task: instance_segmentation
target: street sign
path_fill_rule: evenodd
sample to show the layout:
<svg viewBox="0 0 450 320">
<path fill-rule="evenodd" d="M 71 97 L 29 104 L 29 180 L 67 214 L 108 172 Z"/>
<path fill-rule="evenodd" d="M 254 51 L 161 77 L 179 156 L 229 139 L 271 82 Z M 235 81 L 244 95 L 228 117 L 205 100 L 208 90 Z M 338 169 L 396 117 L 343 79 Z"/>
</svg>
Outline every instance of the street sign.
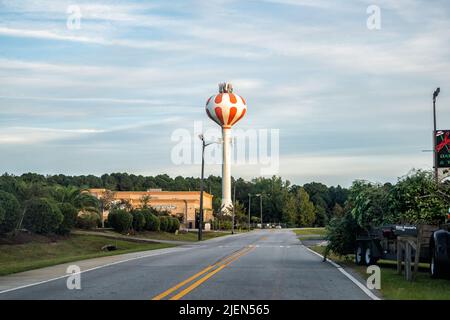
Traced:
<svg viewBox="0 0 450 320">
<path fill-rule="evenodd" d="M 437 167 L 440 168 L 450 168 L 450 130 L 438 130 L 436 133 L 436 150 L 435 150 L 437 158 Z"/>
</svg>

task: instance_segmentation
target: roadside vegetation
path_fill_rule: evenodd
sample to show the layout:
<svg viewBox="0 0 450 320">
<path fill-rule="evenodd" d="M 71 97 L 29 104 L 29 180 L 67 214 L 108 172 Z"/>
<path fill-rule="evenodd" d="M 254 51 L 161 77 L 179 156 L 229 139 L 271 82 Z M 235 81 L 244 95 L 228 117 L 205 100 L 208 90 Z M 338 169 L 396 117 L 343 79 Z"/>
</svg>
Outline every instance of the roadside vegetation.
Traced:
<svg viewBox="0 0 450 320">
<path fill-rule="evenodd" d="M 166 248 L 173 246 L 169 244 L 153 243 L 143 243 L 121 240 L 114 240 L 99 236 L 89 235 L 80 235 L 62 236 L 56 235 L 50 236 L 46 236 L 34 234 L 21 234 L 13 239 L 1 239 L 0 244 L 0 276 L 54 265 L 64 263 L 86 259 L 128 253 L 133 252 Z M 109 245 L 115 246 L 116 250 L 112 251 L 108 251 L 102 248 Z"/>
<path fill-rule="evenodd" d="M 436 224 L 443 223 L 447 215 L 447 211 L 450 206 L 450 184 L 446 182 L 438 187 L 434 181 L 432 172 L 412 170 L 408 175 L 401 177 L 396 184 L 380 184 L 363 181 L 355 181 L 350 189 L 347 201 L 341 214 L 334 217 L 326 227 L 328 244 L 327 250 L 338 255 L 345 255 L 353 253 L 357 234 L 367 233 L 371 228 L 386 224 Z"/>
<path fill-rule="evenodd" d="M 293 231 L 297 234 L 296 235 L 304 236 L 302 235 L 320 236 L 325 236 L 326 234 L 326 229 L 322 227 L 318 227 L 320 228 L 308 228 L 296 229 Z"/>
<path fill-rule="evenodd" d="M 297 235 L 299 240 L 324 240 L 326 237 L 326 233 L 327 235 L 326 229 L 322 227 L 317 227 L 319 228 L 309 228 L 295 229 L 293 230 L 296 235 Z"/>
<path fill-rule="evenodd" d="M 181 231 L 176 233 L 172 233 L 159 231 L 142 231 L 140 232 L 129 233 L 125 235 L 127 236 L 137 238 L 156 240 L 182 241 L 192 241 L 190 242 L 198 241 L 198 233 L 194 231 Z M 231 234 L 229 232 L 215 231 L 203 231 L 203 239 L 206 240 L 223 236 Z M 100 236 L 119 237 L 125 236 L 124 235 L 113 230 L 107 229 L 98 229 L 94 231 Z M 83 232 L 77 232 L 78 234 Z"/>
<path fill-rule="evenodd" d="M 450 206 L 450 184 L 446 182 L 438 186 L 434 181 L 432 172 L 417 170 L 413 170 L 407 175 L 400 178 L 396 184 L 387 183 L 382 184 L 365 181 L 355 181 L 349 190 L 348 197 L 342 211 L 330 220 L 325 231 L 326 246 L 319 246 L 312 243 L 311 248 L 342 265 L 358 271 L 363 277 L 367 279 L 366 267 L 358 266 L 354 263 L 354 253 L 357 235 L 366 234 L 373 228 L 389 224 L 428 224 L 437 225 L 445 222 L 447 211 Z M 450 281 L 446 279 L 432 279 L 429 274 L 429 264 L 421 262 L 418 276 L 413 282 L 406 281 L 404 275 L 397 274 L 395 261 L 380 260 L 377 264 L 381 267 L 382 276 L 381 291 L 385 299 L 450 299 Z M 305 239 L 305 234 L 310 231 L 306 229 L 297 231 Z M 318 233 L 310 232 L 311 236 Z"/>
<path fill-rule="evenodd" d="M 416 279 L 412 282 L 406 281 L 404 275 L 397 274 L 395 261 L 390 261 L 381 260 L 376 264 L 380 266 L 381 274 L 381 292 L 384 299 L 393 300 L 450 300 L 450 281 L 446 279 L 433 279 L 429 277 L 429 264 L 421 264 Z M 354 264 L 354 255 L 349 255 L 341 256 L 331 253 L 327 257 L 345 267 L 351 268 L 359 273 L 364 280 L 369 276 L 366 272 L 367 267 L 363 266 L 358 266 Z M 321 246 L 314 246 L 310 248 L 323 255 L 325 252 L 325 247 Z"/>
</svg>

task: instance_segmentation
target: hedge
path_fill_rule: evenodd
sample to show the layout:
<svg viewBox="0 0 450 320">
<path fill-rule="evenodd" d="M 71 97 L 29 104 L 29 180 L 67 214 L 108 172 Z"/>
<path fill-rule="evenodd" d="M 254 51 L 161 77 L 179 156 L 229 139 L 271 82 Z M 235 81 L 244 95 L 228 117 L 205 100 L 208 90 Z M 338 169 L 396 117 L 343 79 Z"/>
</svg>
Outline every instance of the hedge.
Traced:
<svg viewBox="0 0 450 320">
<path fill-rule="evenodd" d="M 101 221 L 101 220 L 97 213 L 93 212 L 82 212 L 77 216 L 76 221 L 76 225 L 78 228 L 85 229 L 92 229 L 96 228 Z"/>
<path fill-rule="evenodd" d="M 159 217 L 160 223 L 160 230 L 163 231 L 169 231 L 169 217 L 167 216 L 161 216 Z"/>
<path fill-rule="evenodd" d="M 133 218 L 132 225 L 133 230 L 137 231 L 141 231 L 145 229 L 146 224 L 146 220 L 144 215 L 142 211 L 138 210 L 133 210 L 131 213 Z"/>
<path fill-rule="evenodd" d="M 146 224 L 145 229 L 149 231 L 159 231 L 160 229 L 160 221 L 157 216 L 156 216 L 149 211 L 144 211 L 144 215 L 146 220 Z"/>
<path fill-rule="evenodd" d="M 132 214 L 122 209 L 115 209 L 110 212 L 108 216 L 108 220 L 111 227 L 115 230 L 119 232 L 124 232 L 129 230 L 132 226 L 133 218 Z"/>
</svg>

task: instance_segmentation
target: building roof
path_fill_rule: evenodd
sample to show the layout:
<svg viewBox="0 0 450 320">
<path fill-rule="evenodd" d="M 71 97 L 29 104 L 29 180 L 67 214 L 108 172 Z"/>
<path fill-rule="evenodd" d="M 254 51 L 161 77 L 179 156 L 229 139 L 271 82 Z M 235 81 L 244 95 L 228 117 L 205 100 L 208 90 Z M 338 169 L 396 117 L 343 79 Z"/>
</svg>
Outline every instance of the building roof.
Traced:
<svg viewBox="0 0 450 320">
<path fill-rule="evenodd" d="M 155 191 L 151 190 L 153 191 L 112 191 L 114 192 L 116 197 L 118 197 L 121 195 L 143 195 L 141 196 L 148 195 L 160 195 L 162 196 L 167 195 L 171 195 L 181 197 L 184 195 L 188 195 L 192 196 L 199 195 L 200 191 Z M 107 189 L 101 188 L 91 188 L 88 192 L 95 194 L 99 194 L 107 191 Z M 203 194 L 205 197 L 209 197 L 211 198 L 214 196 L 204 191 Z"/>
</svg>

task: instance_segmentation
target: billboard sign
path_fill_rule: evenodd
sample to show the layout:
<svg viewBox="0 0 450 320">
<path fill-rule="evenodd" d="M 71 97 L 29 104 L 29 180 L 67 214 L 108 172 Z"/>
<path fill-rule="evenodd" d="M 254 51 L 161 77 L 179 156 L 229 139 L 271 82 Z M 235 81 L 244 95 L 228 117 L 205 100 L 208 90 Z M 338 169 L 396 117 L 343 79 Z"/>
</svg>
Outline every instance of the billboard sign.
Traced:
<svg viewBox="0 0 450 320">
<path fill-rule="evenodd" d="M 437 167 L 440 168 L 450 168 L 450 130 L 438 130 L 436 133 L 435 142 L 436 140 L 436 150 L 435 150 L 437 158 Z"/>
</svg>

